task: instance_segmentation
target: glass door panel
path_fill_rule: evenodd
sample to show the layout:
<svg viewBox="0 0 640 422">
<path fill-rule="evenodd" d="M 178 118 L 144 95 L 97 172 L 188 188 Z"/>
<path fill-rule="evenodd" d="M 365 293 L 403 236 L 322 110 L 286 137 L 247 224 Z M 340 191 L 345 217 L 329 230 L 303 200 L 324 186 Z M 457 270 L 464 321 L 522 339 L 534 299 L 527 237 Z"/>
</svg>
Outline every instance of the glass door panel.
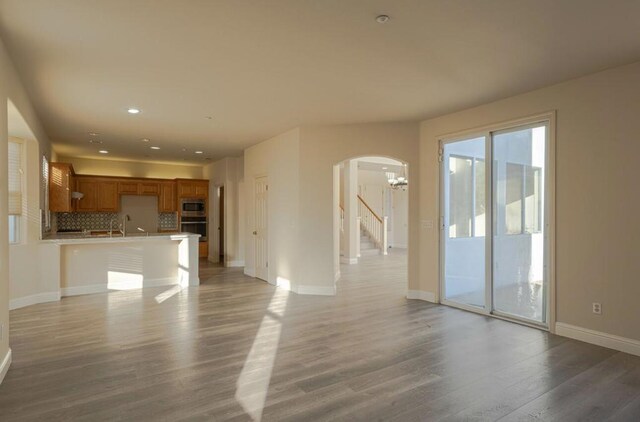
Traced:
<svg viewBox="0 0 640 422">
<path fill-rule="evenodd" d="M 493 309 L 498 313 L 502 313 L 539 323 L 546 323 L 547 290 L 545 272 L 545 248 L 544 205 L 547 128 L 546 124 L 513 129 L 494 133 L 492 137 L 493 181 L 493 249 L 492 253 L 493 265 Z"/>
<path fill-rule="evenodd" d="M 486 212 L 486 172 L 485 151 L 486 143 L 485 136 L 445 143 L 443 147 L 443 211 L 444 271 L 443 275 L 444 300 L 460 304 L 486 308 L 485 250 Z"/>
</svg>

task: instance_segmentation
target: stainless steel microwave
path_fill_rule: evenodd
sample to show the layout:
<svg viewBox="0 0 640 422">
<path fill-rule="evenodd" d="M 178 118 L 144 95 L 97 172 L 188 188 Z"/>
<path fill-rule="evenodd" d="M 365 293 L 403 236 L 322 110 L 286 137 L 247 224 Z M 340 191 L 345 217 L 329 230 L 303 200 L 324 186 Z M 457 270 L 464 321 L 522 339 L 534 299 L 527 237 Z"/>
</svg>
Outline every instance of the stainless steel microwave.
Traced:
<svg viewBox="0 0 640 422">
<path fill-rule="evenodd" d="M 184 216 L 206 216 L 206 204 L 204 199 L 199 199 L 181 199 L 181 214 Z"/>
</svg>

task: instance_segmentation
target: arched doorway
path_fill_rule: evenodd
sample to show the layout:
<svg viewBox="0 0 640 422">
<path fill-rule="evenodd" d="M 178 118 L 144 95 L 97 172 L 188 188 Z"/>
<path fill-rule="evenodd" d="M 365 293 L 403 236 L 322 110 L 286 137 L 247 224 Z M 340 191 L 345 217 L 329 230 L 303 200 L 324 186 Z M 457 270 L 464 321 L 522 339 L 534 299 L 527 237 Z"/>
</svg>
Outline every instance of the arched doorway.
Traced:
<svg viewBox="0 0 640 422">
<path fill-rule="evenodd" d="M 362 156 L 343 161 L 334 165 L 334 263 L 338 288 L 359 288 L 368 283 L 378 285 L 382 288 L 390 288 L 400 296 L 406 295 L 408 281 L 407 268 L 409 225 L 409 183 L 407 163 L 390 157 L 376 156 Z"/>
</svg>

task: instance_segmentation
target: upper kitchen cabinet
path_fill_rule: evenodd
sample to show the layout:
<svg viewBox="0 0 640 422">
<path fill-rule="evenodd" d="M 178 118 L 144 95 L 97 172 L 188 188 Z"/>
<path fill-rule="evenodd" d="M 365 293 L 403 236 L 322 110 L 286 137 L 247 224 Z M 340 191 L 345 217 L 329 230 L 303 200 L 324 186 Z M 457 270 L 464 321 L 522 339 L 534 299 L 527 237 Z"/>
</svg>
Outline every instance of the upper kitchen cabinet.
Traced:
<svg viewBox="0 0 640 422">
<path fill-rule="evenodd" d="M 123 195 L 145 195 L 158 196 L 160 193 L 160 182 L 149 179 L 129 179 L 125 180 L 120 180 L 118 183 L 118 194 Z"/>
<path fill-rule="evenodd" d="M 97 206 L 97 211 L 106 212 L 119 212 L 120 204 L 118 192 L 118 186 L 117 182 L 113 181 L 98 181 Z"/>
<path fill-rule="evenodd" d="M 77 181 L 77 190 L 82 194 L 82 198 L 79 199 L 77 205 L 76 210 L 80 212 L 91 212 L 97 210 L 97 181 L 92 178 L 84 178 L 80 177 Z"/>
<path fill-rule="evenodd" d="M 160 183 L 156 182 L 149 182 L 143 181 L 138 184 L 138 194 L 141 195 L 147 195 L 158 196 L 160 193 Z"/>
<path fill-rule="evenodd" d="M 178 198 L 208 198 L 208 192 L 209 180 L 197 180 L 181 179 L 177 179 Z"/>
<path fill-rule="evenodd" d="M 177 212 L 176 183 L 172 181 L 160 182 L 160 191 L 158 204 L 158 208 L 159 212 Z"/>
<path fill-rule="evenodd" d="M 49 208 L 51 212 L 71 212 L 75 210 L 72 193 L 75 189 L 75 173 L 72 165 L 67 163 L 51 163 L 49 171 L 50 176 L 49 181 Z"/>
<path fill-rule="evenodd" d="M 119 203 L 118 182 L 92 177 L 83 177 L 79 176 L 77 182 L 77 190 L 84 195 L 78 202 L 76 210 L 82 212 L 117 212 L 119 209 Z"/>
</svg>

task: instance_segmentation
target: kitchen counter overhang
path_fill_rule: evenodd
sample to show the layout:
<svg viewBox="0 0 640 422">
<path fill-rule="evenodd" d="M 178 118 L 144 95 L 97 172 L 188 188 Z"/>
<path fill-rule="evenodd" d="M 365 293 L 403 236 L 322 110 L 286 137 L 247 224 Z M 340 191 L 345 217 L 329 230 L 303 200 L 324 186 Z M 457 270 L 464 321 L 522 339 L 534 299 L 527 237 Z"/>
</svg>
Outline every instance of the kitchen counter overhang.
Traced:
<svg viewBox="0 0 640 422">
<path fill-rule="evenodd" d="M 54 235 L 40 241 L 40 258 L 48 272 L 42 276 L 47 278 L 46 283 L 52 286 L 58 286 L 61 296 L 67 296 L 105 292 L 112 290 L 125 290 L 168 285 L 192 286 L 199 285 L 198 244 L 200 235 L 188 233 L 167 234 L 160 233 L 148 235 L 140 234 L 124 236 L 114 236 Z"/>
</svg>

